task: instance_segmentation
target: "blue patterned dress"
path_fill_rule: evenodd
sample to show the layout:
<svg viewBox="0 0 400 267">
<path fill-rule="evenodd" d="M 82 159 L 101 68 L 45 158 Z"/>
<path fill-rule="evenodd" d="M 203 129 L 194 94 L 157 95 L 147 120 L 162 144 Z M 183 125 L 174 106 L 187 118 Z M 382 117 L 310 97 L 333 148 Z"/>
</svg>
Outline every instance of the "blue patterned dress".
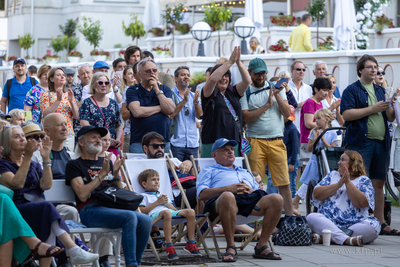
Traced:
<svg viewBox="0 0 400 267">
<path fill-rule="evenodd" d="M 382 226 L 377 218 L 369 216 L 369 208 L 370 207 L 374 211 L 374 198 L 375 194 L 374 189 L 370 180 L 367 176 L 361 176 L 351 181 L 366 197 L 369 204 L 369 207 L 364 208 L 356 208 L 351 201 L 347 193 L 346 185 L 344 184 L 337 190 L 335 194 L 323 201 L 319 201 L 313 197 L 313 203 L 318 209 L 318 213 L 322 214 L 333 222 L 336 226 L 341 227 L 348 228 L 353 225 L 362 221 L 369 223 L 375 230 L 378 235 Z M 322 186 L 338 183 L 341 177 L 338 171 L 331 171 L 315 188 Z"/>
<path fill-rule="evenodd" d="M 46 91 L 46 90 L 42 88 L 37 84 L 36 85 L 32 87 L 26 95 L 26 97 L 23 104 L 32 107 L 32 119 L 40 124 L 41 120 L 42 114 L 41 115 L 40 102 L 40 97 L 42 92 Z"/>
</svg>

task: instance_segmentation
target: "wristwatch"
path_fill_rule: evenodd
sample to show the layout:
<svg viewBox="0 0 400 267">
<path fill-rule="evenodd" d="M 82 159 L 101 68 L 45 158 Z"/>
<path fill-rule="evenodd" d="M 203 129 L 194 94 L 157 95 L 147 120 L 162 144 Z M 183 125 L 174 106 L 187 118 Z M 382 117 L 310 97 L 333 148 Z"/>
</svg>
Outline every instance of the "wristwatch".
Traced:
<svg viewBox="0 0 400 267">
<path fill-rule="evenodd" d="M 114 89 L 114 93 L 117 93 L 119 88 L 118 87 L 114 87 L 115 91 Z"/>
<path fill-rule="evenodd" d="M 159 90 L 159 92 L 155 95 L 160 96 L 158 95 L 163 94 L 165 93 L 161 90 Z"/>
</svg>

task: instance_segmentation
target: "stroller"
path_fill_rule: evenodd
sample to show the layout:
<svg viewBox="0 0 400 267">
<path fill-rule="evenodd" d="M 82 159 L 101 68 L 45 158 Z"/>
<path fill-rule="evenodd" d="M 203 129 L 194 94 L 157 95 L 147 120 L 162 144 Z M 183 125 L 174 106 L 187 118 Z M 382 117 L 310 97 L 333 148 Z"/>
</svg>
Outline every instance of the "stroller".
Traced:
<svg viewBox="0 0 400 267">
<path fill-rule="evenodd" d="M 313 204 L 313 191 L 317 183 L 321 181 L 330 171 L 339 169 L 337 163 L 345 150 L 342 142 L 342 147 L 322 147 L 316 148 L 318 143 L 324 134 L 328 131 L 334 130 L 339 131 L 337 130 L 343 131 L 347 129 L 344 127 L 332 127 L 324 130 L 314 143 L 312 153 L 316 155 L 317 161 L 319 181 L 312 180 L 308 183 L 306 198 L 306 209 L 307 215 L 312 212 L 316 212 L 319 210 Z M 391 222 L 391 211 L 392 201 L 386 200 L 385 196 L 384 213 L 384 217 L 389 226 Z M 372 210 L 369 211 L 372 213 Z"/>
</svg>

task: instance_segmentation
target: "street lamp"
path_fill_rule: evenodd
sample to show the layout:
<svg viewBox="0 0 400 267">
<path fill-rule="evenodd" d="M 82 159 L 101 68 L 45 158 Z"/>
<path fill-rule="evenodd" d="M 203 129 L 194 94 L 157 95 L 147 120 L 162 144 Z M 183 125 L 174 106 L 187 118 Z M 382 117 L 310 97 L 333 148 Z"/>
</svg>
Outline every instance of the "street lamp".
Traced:
<svg viewBox="0 0 400 267">
<path fill-rule="evenodd" d="M 0 46 L 0 66 L 3 66 L 3 62 L 2 57 L 6 54 L 7 50 L 5 46 L 1 45 Z"/>
<path fill-rule="evenodd" d="M 247 43 L 245 39 L 253 35 L 255 28 L 254 24 L 250 19 L 246 17 L 242 17 L 237 20 L 234 25 L 234 33 L 239 37 L 244 39 L 241 42 L 241 54 L 248 54 L 247 51 Z"/>
<path fill-rule="evenodd" d="M 210 26 L 205 22 L 201 21 L 199 22 L 198 22 L 192 27 L 191 32 L 193 38 L 201 42 L 200 43 L 198 48 L 198 52 L 197 56 L 205 56 L 204 49 L 204 45 L 202 42 L 210 38 L 211 34 L 211 30 Z"/>
</svg>

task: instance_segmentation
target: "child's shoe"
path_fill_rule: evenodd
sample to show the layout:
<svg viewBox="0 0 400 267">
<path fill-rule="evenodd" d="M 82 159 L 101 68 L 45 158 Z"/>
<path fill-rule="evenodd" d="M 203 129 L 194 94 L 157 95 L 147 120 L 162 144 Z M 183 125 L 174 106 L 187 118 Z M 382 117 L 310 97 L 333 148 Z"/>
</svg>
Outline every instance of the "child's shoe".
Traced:
<svg viewBox="0 0 400 267">
<path fill-rule="evenodd" d="M 196 245 L 196 243 L 189 244 L 189 243 L 190 242 L 186 243 L 186 246 L 182 249 L 189 254 L 194 256 L 197 257 L 202 257 L 202 255 L 199 251 Z"/>
<path fill-rule="evenodd" d="M 167 258 L 169 260 L 178 260 L 179 258 L 177 254 L 173 245 L 169 245 L 171 246 L 167 246 L 166 249 L 167 255 L 168 253 Z"/>
</svg>

